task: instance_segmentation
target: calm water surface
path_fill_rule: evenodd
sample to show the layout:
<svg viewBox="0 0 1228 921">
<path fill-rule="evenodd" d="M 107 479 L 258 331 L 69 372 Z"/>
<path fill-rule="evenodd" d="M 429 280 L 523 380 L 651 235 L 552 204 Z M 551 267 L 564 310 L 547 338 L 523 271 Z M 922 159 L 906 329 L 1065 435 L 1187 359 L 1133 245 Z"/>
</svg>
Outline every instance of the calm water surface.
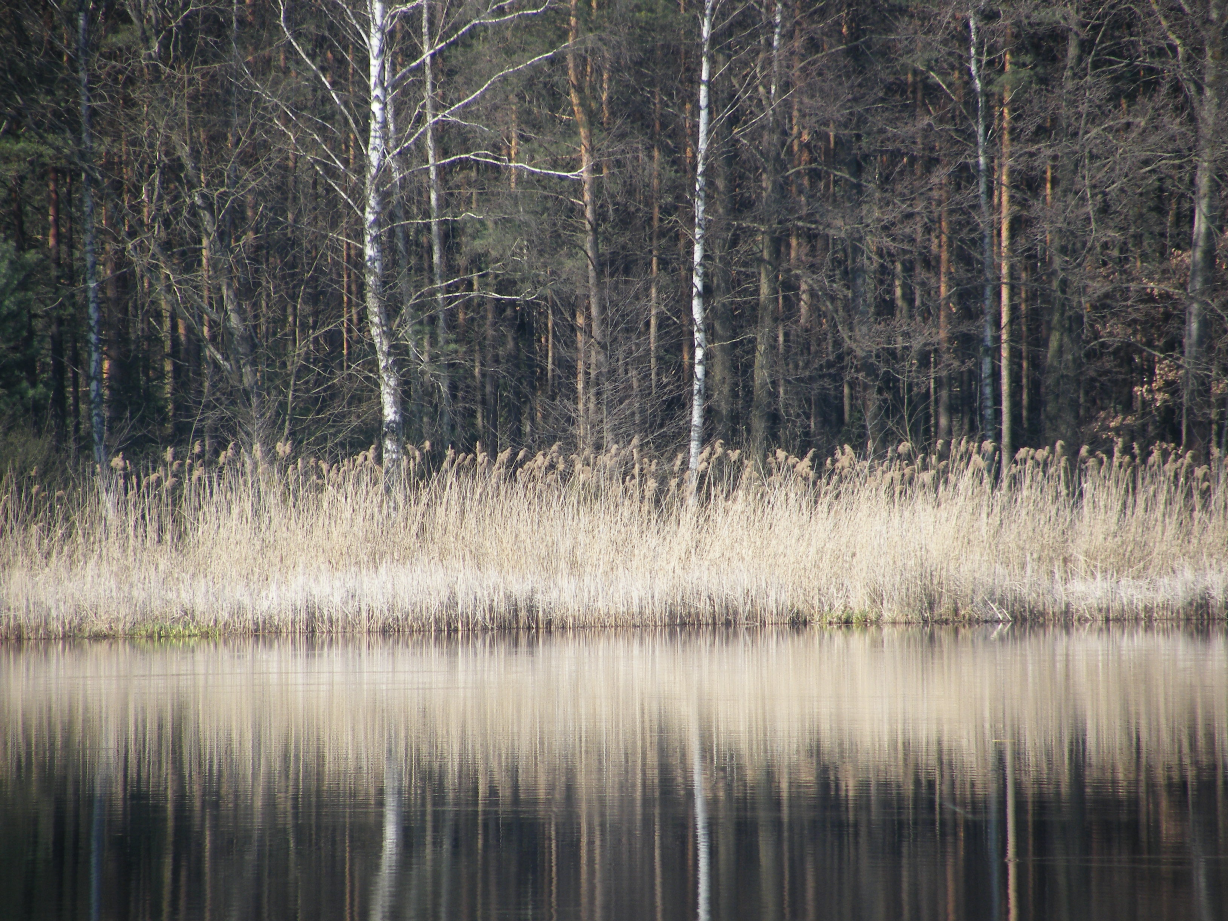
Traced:
<svg viewBox="0 0 1228 921">
<path fill-rule="evenodd" d="M 578 634 L 540 638 L 39 645 L 0 648 L 0 918 L 1061 919 L 1228 919 L 1228 643 L 1223 629 L 1193 632 L 1114 628 L 1056 631 L 1010 629 Z"/>
</svg>

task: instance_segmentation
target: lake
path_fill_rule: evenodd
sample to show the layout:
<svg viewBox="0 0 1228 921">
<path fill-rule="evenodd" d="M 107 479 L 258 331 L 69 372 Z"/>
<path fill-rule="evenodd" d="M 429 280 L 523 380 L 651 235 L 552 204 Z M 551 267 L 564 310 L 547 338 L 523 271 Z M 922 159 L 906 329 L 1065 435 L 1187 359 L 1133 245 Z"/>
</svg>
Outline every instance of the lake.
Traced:
<svg viewBox="0 0 1228 921">
<path fill-rule="evenodd" d="M 0 647 L 0 918 L 608 919 L 1219 919 L 1228 917 L 1228 633 L 1224 628 L 1008 627 L 602 632 L 464 637 L 26 644 Z"/>
</svg>

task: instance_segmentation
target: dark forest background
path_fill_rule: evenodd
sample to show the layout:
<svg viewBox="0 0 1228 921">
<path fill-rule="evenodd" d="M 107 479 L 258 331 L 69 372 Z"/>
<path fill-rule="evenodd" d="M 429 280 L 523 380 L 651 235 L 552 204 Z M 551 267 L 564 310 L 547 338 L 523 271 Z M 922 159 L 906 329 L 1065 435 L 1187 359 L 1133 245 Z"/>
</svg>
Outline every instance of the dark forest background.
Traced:
<svg viewBox="0 0 1228 921">
<path fill-rule="evenodd" d="M 390 432 L 380 382 L 393 379 L 404 410 L 393 437 L 495 451 L 555 443 L 598 449 L 637 436 L 663 451 L 686 443 L 693 355 L 690 298 L 700 48 L 698 0 L 438 0 L 388 4 L 383 56 L 388 158 L 371 174 L 372 0 L 131 0 L 124 2 L 10 0 L 0 10 L 0 185 L 0 461 L 73 462 L 201 441 L 206 448 L 361 450 Z M 932 0 L 720 0 L 715 13 L 707 246 L 708 395 L 705 436 L 752 449 L 854 446 L 860 451 L 970 437 L 1020 446 L 1171 442 L 1202 453 L 1228 440 L 1228 317 L 1223 234 L 1228 0 L 1021 0 L 976 6 Z M 377 361 L 370 307 L 379 301 L 391 336 L 386 362 Z M 981 195 L 977 140 L 978 102 L 984 111 L 987 184 Z M 372 240 L 383 257 L 371 275 Z M 99 356 L 91 403 L 91 353 Z"/>
</svg>

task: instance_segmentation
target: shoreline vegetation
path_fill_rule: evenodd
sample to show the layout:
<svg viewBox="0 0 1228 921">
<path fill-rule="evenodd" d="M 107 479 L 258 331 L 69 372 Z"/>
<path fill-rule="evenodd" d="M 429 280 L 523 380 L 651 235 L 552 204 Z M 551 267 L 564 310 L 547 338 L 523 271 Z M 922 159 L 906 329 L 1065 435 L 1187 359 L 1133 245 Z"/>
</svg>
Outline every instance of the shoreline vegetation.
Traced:
<svg viewBox="0 0 1228 921">
<path fill-rule="evenodd" d="M 389 491 L 373 450 L 336 462 L 296 455 L 289 444 L 279 444 L 276 458 L 246 456 L 234 446 L 209 459 L 198 446 L 184 456 L 168 448 L 158 464 L 137 467 L 119 455 L 106 479 L 50 491 L 32 474 L 7 473 L 0 483 L 0 638 L 132 635 L 381 633 L 669 625 L 1208 619 L 1228 614 L 1228 464 L 1216 453 L 1205 464 L 1168 446 L 1068 456 L 1064 447 L 1020 450 L 1003 478 L 995 446 L 962 441 L 928 455 L 903 444 L 872 462 L 845 447 L 829 458 L 774 452 L 761 468 L 719 442 L 704 450 L 695 500 L 691 502 L 684 457 L 655 457 L 634 442 L 599 453 L 454 454 L 409 447 L 400 484 Z"/>
</svg>

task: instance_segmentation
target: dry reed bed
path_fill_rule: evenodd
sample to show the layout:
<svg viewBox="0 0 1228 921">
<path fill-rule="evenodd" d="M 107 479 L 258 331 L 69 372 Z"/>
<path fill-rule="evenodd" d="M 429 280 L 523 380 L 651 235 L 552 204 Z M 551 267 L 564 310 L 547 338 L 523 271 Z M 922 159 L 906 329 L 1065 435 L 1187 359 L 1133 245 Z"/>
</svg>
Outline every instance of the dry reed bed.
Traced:
<svg viewBox="0 0 1228 921">
<path fill-rule="evenodd" d="M 138 472 L 120 457 L 107 493 L 90 486 L 49 495 L 32 480 L 7 476 L 0 491 L 0 634 L 12 637 L 194 632 L 297 633 L 732 623 L 1126 618 L 1224 615 L 1228 608 L 1228 478 L 1222 457 L 1202 466 L 1172 450 L 1065 458 L 1060 450 L 1020 451 L 1004 484 L 994 478 L 994 448 L 964 442 L 938 454 L 917 456 L 907 444 L 871 464 L 846 448 L 823 463 L 776 452 L 763 473 L 719 443 L 705 452 L 697 501 L 690 502 L 679 458 L 671 464 L 646 456 L 635 442 L 599 455 L 447 455 L 435 462 L 414 448 L 398 488 L 388 492 L 370 451 L 337 464 L 292 456 L 287 444 L 269 461 L 239 457 L 233 448 L 208 462 L 198 454 Z"/>
<path fill-rule="evenodd" d="M 568 783 L 585 799 L 663 783 L 686 787 L 694 746 L 739 776 L 807 779 L 822 770 L 838 784 L 903 783 L 947 773 L 968 792 L 995 781 L 1005 756 L 1021 781 L 1063 788 L 1077 776 L 1122 790 L 1143 779 L 1164 781 L 1222 770 L 1228 753 L 1228 644 L 1220 631 L 1204 637 L 1132 627 L 1094 628 L 1060 633 L 984 627 L 960 632 L 904 628 L 705 633 L 589 632 L 522 640 L 361 639 L 322 645 L 318 642 L 235 640 L 193 645 L 43 644 L 0 649 L 0 769 L 8 776 L 46 760 L 94 772 L 99 754 L 151 784 L 174 773 L 190 786 L 226 778 L 241 784 L 292 778 L 377 790 L 388 766 L 462 784 L 476 776 L 505 790 L 540 791 L 544 803 Z"/>
</svg>

